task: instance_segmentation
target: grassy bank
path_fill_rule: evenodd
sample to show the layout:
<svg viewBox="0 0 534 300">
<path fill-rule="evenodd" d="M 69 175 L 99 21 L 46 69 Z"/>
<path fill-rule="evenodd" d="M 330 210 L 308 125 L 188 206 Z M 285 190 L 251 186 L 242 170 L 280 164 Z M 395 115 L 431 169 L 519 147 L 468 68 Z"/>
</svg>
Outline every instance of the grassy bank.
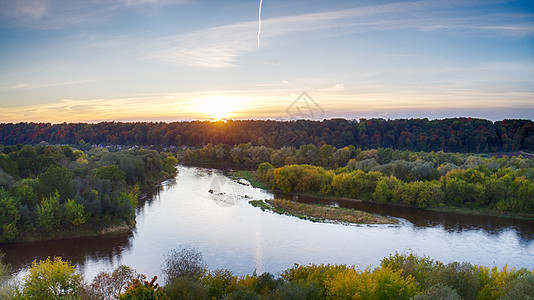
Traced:
<svg viewBox="0 0 534 300">
<path fill-rule="evenodd" d="M 95 224 L 84 224 L 74 230 L 72 229 L 61 229 L 53 235 L 45 236 L 41 236 L 35 232 L 27 232 L 21 233 L 20 238 L 9 242 L 10 243 L 18 243 L 35 242 L 55 240 L 62 240 L 86 237 L 91 237 L 109 235 L 126 233 L 130 231 L 135 227 L 136 223 L 135 219 L 128 222 L 110 222 L 103 224 L 99 224 L 98 228 L 95 228 Z"/>
<path fill-rule="evenodd" d="M 233 178 L 241 178 L 246 180 L 250 182 L 253 187 L 260 188 L 266 190 L 270 190 L 271 188 L 267 185 L 259 180 L 254 174 L 256 173 L 252 171 L 233 171 L 228 174 Z"/>
<path fill-rule="evenodd" d="M 253 206 L 258 207 L 265 211 L 272 211 L 281 214 L 288 215 L 315 222 L 337 222 L 355 224 L 395 224 L 399 223 L 396 219 L 368 213 L 358 210 L 335 207 L 331 207 L 301 203 L 288 200 L 278 199 L 273 200 L 255 200 L 250 202 Z"/>
<path fill-rule="evenodd" d="M 475 208 L 461 207 L 441 206 L 439 207 L 435 207 L 419 208 L 425 210 L 446 212 L 469 215 L 476 215 L 519 219 L 534 220 L 534 215 L 509 212 L 504 212 L 488 208 Z M 251 182 L 251 185 L 255 187 L 268 190 L 272 190 L 272 188 L 258 179 L 255 171 L 235 171 L 230 174 L 235 178 L 243 178 Z M 289 195 L 303 195 L 316 198 L 328 200 L 340 200 L 361 201 L 363 200 L 325 194 L 310 192 L 293 192 Z M 415 207 L 410 205 L 395 203 L 386 203 L 387 205 Z M 369 201 L 370 203 L 374 203 L 373 201 Z"/>
</svg>

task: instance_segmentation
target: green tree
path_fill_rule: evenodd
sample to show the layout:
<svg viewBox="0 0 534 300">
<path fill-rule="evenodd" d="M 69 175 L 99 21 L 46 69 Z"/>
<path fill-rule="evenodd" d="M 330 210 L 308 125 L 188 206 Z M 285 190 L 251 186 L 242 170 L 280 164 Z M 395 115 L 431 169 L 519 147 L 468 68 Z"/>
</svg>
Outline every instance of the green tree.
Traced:
<svg viewBox="0 0 534 300">
<path fill-rule="evenodd" d="M 175 174 L 176 172 L 175 166 L 178 164 L 178 159 L 171 154 L 168 154 L 164 161 L 163 170 L 169 174 Z"/>
<path fill-rule="evenodd" d="M 441 267 L 437 268 L 433 270 L 430 280 L 432 284 L 438 284 L 440 283 L 454 288 L 461 298 L 467 300 L 472 299 L 476 299 L 479 288 L 479 278 L 477 269 L 471 263 L 463 263 L 453 262 Z"/>
<path fill-rule="evenodd" d="M 279 287 L 274 293 L 274 299 L 279 299 L 298 300 L 302 299 L 311 300 L 316 300 L 323 299 L 321 289 L 317 285 L 313 283 L 303 282 L 298 283 L 294 282 L 287 282 Z"/>
<path fill-rule="evenodd" d="M 411 300 L 463 300 L 458 294 L 455 289 L 446 285 L 440 283 L 431 287 L 425 292 L 422 294 L 414 296 Z"/>
<path fill-rule="evenodd" d="M 126 180 L 129 185 L 133 185 L 136 183 L 140 182 L 144 184 L 148 172 L 145 171 L 145 164 L 143 160 L 139 157 L 135 156 L 130 153 L 122 153 L 117 157 L 119 160 L 119 164 L 120 169 L 124 172 L 126 176 Z"/>
<path fill-rule="evenodd" d="M 20 218 L 20 214 L 14 201 L 12 197 L 8 195 L 8 193 L 2 189 L 0 189 L 0 241 L 8 241 L 12 240 L 16 238 L 18 234 L 17 227 L 17 223 Z"/>
<path fill-rule="evenodd" d="M 351 155 L 351 151 L 348 147 L 344 147 L 344 148 L 336 150 L 333 155 L 332 158 L 334 165 L 334 166 L 341 167 L 346 165 L 349 160 Z"/>
<path fill-rule="evenodd" d="M 274 182 L 274 167 L 268 162 L 264 162 L 259 165 L 257 171 L 257 176 L 263 181 L 270 184 L 271 186 Z"/>
<path fill-rule="evenodd" d="M 306 165 L 288 165 L 274 170 L 274 174 L 275 186 L 286 193 L 293 191 L 300 192 L 322 192 L 329 188 L 331 182 L 333 177 L 333 173 L 329 171 L 327 172 L 321 167 Z"/>
<path fill-rule="evenodd" d="M 10 266 L 6 264 L 3 263 L 4 253 L 0 252 L 0 299 L 16 299 L 16 295 L 17 291 L 16 286 L 14 286 L 11 282 Z"/>
<path fill-rule="evenodd" d="M 112 181 L 121 181 L 126 179 L 126 176 L 124 172 L 116 165 L 111 165 L 107 166 L 103 166 L 97 169 L 94 176 L 100 179 L 106 179 Z"/>
<path fill-rule="evenodd" d="M 208 293 L 210 298 L 222 299 L 226 296 L 228 287 L 232 284 L 233 276 L 232 272 L 228 270 L 217 269 L 217 270 L 212 271 L 207 274 L 202 278 L 202 282 L 208 287 Z"/>
<path fill-rule="evenodd" d="M 121 265 L 112 272 L 101 272 L 95 277 L 90 285 L 86 287 L 84 299 L 91 300 L 111 300 L 115 299 L 125 290 L 134 278 L 142 282 L 146 279 L 144 275 L 138 274 L 131 268 L 125 265 Z"/>
<path fill-rule="evenodd" d="M 532 299 L 534 294 L 534 276 L 531 272 L 526 274 L 522 275 L 517 278 L 510 283 L 507 292 L 501 299 L 505 300 L 524 299 Z"/>
<path fill-rule="evenodd" d="M 196 279 L 189 277 L 177 277 L 163 287 L 163 292 L 171 299 L 203 300 L 210 299 L 208 296 L 209 292 L 209 288 L 200 281 Z"/>
<path fill-rule="evenodd" d="M 71 188 L 71 182 L 72 176 L 70 171 L 66 167 L 60 166 L 62 167 L 52 167 L 48 168 L 46 172 L 40 174 L 38 177 L 40 193 L 42 198 L 51 196 L 58 192 L 61 200 L 65 200 L 70 197 L 72 193 Z"/>
<path fill-rule="evenodd" d="M 333 154 L 336 149 L 332 146 L 327 144 L 323 145 L 322 145 L 320 149 L 319 149 L 321 161 L 321 165 L 325 167 L 331 166 L 333 163 Z"/>
<path fill-rule="evenodd" d="M 38 196 L 36 192 L 39 188 L 39 184 L 37 180 L 29 178 L 26 178 L 19 181 L 14 185 L 13 190 L 13 194 L 15 198 L 20 203 L 29 207 L 35 207 L 39 202 Z"/>
<path fill-rule="evenodd" d="M 36 224 L 39 229 L 44 236 L 50 236 L 54 234 L 59 230 L 61 223 L 61 206 L 59 200 L 59 193 L 56 192 L 55 196 L 51 196 L 42 200 L 40 204 L 37 208 Z"/>
<path fill-rule="evenodd" d="M 156 276 L 149 282 L 144 280 L 144 283 L 137 279 L 134 279 L 131 285 L 128 286 L 125 292 L 119 295 L 118 299 L 123 300 L 165 300 L 169 299 L 160 286 L 154 282 L 158 279 L 157 278 Z"/>
<path fill-rule="evenodd" d="M 15 182 L 14 178 L 10 175 L 6 173 L 1 169 L 0 170 L 0 188 L 11 189 L 11 188 Z"/>
<path fill-rule="evenodd" d="M 423 256 L 422 257 L 412 253 L 406 254 L 395 253 L 386 258 L 382 259 L 380 266 L 383 268 L 389 268 L 395 271 L 401 271 L 401 275 L 405 278 L 412 276 L 421 288 L 425 289 L 429 287 L 433 270 L 434 270 L 442 266 L 441 262 L 436 262 L 429 257 Z"/>
<path fill-rule="evenodd" d="M 404 279 L 401 275 L 401 271 L 394 271 L 386 267 L 378 268 L 372 271 L 368 269 L 362 272 L 352 269 L 337 274 L 332 278 L 328 280 L 326 284 L 327 294 L 329 299 L 385 299 L 408 299 L 416 294 L 417 289 L 413 277 L 409 276 Z"/>
<path fill-rule="evenodd" d="M 45 299 L 81 299 L 81 295 L 83 288 L 83 282 L 82 275 L 76 272 L 75 267 L 67 261 L 63 261 L 60 257 L 55 257 L 54 260 L 47 259 L 43 261 L 34 261 L 28 275 L 23 279 L 22 296 L 30 300 L 34 299 L 38 300 Z"/>
<path fill-rule="evenodd" d="M 76 227 L 85 223 L 87 219 L 87 214 L 85 211 L 85 207 L 81 204 L 77 204 L 74 200 L 70 199 L 62 205 L 63 211 L 63 224 L 72 226 Z"/>
<path fill-rule="evenodd" d="M 195 248 L 188 246 L 182 246 L 179 248 L 171 250 L 165 254 L 165 259 L 162 266 L 162 270 L 165 275 L 166 282 L 171 282 L 174 278 L 183 277 L 188 277 L 198 279 L 202 277 L 207 270 L 207 265 L 203 258 L 202 253 Z"/>
<path fill-rule="evenodd" d="M 385 179 L 381 179 L 377 184 L 375 191 L 372 196 L 374 201 L 378 203 L 385 203 L 391 201 L 393 194 L 393 193 L 389 187 Z"/>
<path fill-rule="evenodd" d="M 372 196 L 376 189 L 377 184 L 382 175 L 380 172 L 372 172 L 366 173 L 360 170 L 349 173 L 342 173 L 334 176 L 331 184 L 334 192 L 338 196 L 347 197 L 364 200 L 368 201 L 372 199 Z"/>
<path fill-rule="evenodd" d="M 3 153 L 0 153 L 0 169 L 7 173 L 8 174 L 14 177 L 18 177 L 18 167 L 16 163 L 7 155 Z"/>
</svg>

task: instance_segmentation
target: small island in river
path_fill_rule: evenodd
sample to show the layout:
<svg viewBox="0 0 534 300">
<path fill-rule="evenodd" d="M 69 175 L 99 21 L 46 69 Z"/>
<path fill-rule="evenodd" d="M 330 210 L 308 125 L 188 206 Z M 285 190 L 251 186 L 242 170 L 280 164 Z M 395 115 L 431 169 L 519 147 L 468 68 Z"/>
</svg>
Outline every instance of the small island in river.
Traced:
<svg viewBox="0 0 534 300">
<path fill-rule="evenodd" d="M 313 204 L 308 204 L 282 199 L 276 199 L 272 200 L 255 200 L 248 202 L 255 207 L 259 207 L 264 211 L 270 211 L 281 214 L 289 215 L 316 222 L 338 222 L 352 224 L 398 224 L 398 220 L 390 217 L 386 217 L 357 210 L 337 207 L 332 207 Z"/>
</svg>

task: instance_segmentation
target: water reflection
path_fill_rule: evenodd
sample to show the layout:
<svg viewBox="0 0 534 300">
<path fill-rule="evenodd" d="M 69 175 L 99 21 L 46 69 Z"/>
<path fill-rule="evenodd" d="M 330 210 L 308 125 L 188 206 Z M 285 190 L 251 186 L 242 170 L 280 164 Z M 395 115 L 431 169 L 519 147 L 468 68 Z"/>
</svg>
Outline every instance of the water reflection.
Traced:
<svg viewBox="0 0 534 300">
<path fill-rule="evenodd" d="M 139 205 L 136 211 L 142 210 L 146 205 L 150 206 L 153 202 L 159 199 L 161 193 L 168 190 L 173 187 L 177 184 L 177 177 L 166 180 L 158 185 L 145 189 L 142 194 L 139 198 Z"/>
<path fill-rule="evenodd" d="M 83 270 L 88 261 L 99 261 L 113 265 L 117 261 L 121 259 L 122 253 L 130 250 L 132 246 L 132 242 L 133 232 L 128 233 L 108 235 L 100 237 L 89 237 L 49 241 L 20 243 L 4 244 L 0 245 L 0 249 L 5 255 L 5 262 L 9 264 L 15 270 L 23 269 L 29 267 L 34 260 L 43 260 L 49 257 L 60 256 L 65 260 L 71 261 Z"/>
<path fill-rule="evenodd" d="M 33 260 L 56 256 L 60 256 L 75 263 L 89 280 L 101 271 L 109 271 L 121 264 L 125 264 L 148 276 L 161 275 L 160 268 L 164 253 L 181 245 L 188 244 L 201 250 L 211 268 L 229 269 L 238 275 L 251 273 L 255 270 L 259 273 L 267 271 L 273 273 L 292 267 L 294 263 L 302 264 L 341 263 L 360 266 L 378 265 L 381 259 L 393 253 L 412 250 L 444 262 L 465 261 L 488 266 L 499 265 L 534 268 L 534 256 L 533 223 L 529 221 L 431 212 L 403 207 L 397 207 L 342 200 L 325 202 L 334 205 L 354 208 L 376 213 L 393 216 L 404 220 L 400 226 L 381 225 L 375 226 L 349 226 L 315 223 L 292 217 L 265 212 L 248 204 L 251 199 L 272 199 L 276 195 L 229 179 L 221 170 L 181 166 L 176 180 L 171 180 L 154 189 L 137 210 L 137 224 L 134 230 L 127 234 L 34 243 L 0 244 L 0 251 L 6 253 L 6 261 L 17 270 L 27 268 Z M 317 203 L 326 201 L 315 198 L 299 196 L 297 201 Z"/>
<path fill-rule="evenodd" d="M 307 203 L 329 205 L 355 209 L 377 214 L 401 218 L 409 221 L 417 228 L 439 227 L 448 232 L 461 232 L 473 230 L 482 230 L 491 235 L 498 235 L 507 230 L 513 230 L 527 243 L 534 239 L 534 220 L 514 219 L 510 218 L 486 216 L 452 213 L 424 210 L 410 207 L 381 204 L 368 203 L 342 199 L 336 200 L 327 200 L 303 195 L 295 196 L 287 195 L 279 193 L 274 193 L 277 198 L 291 199 L 298 202 Z"/>
</svg>

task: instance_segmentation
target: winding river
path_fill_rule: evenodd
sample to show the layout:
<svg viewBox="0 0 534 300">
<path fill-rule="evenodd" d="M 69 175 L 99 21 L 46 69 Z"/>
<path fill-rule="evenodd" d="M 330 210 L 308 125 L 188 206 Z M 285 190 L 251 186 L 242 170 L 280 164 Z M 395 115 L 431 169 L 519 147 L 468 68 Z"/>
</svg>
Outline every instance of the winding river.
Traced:
<svg viewBox="0 0 534 300">
<path fill-rule="evenodd" d="M 125 264 L 148 276 L 160 275 L 160 266 L 166 252 L 181 245 L 190 245 L 200 250 L 211 269 L 226 268 L 239 275 L 266 272 L 277 273 L 298 264 L 323 263 L 356 265 L 362 269 L 369 265 L 377 266 L 381 259 L 396 252 L 413 251 L 443 262 L 464 261 L 487 266 L 501 266 L 534 268 L 534 221 L 433 212 L 409 208 L 367 204 L 350 201 L 332 201 L 300 196 L 296 200 L 306 202 L 324 202 L 337 206 L 350 207 L 396 217 L 401 221 L 400 225 L 370 225 L 352 226 L 309 222 L 292 217 L 265 212 L 248 204 L 251 199 L 272 199 L 276 195 L 227 178 L 220 170 L 196 167 L 179 166 L 176 178 L 162 184 L 161 188 L 137 210 L 137 227 L 129 233 L 97 237 L 30 243 L 0 244 L 0 250 L 6 254 L 5 261 L 13 266 L 20 277 L 32 261 L 50 256 L 60 256 L 75 263 L 86 279 L 90 279 L 100 272 L 111 270 L 121 264 Z"/>
</svg>

